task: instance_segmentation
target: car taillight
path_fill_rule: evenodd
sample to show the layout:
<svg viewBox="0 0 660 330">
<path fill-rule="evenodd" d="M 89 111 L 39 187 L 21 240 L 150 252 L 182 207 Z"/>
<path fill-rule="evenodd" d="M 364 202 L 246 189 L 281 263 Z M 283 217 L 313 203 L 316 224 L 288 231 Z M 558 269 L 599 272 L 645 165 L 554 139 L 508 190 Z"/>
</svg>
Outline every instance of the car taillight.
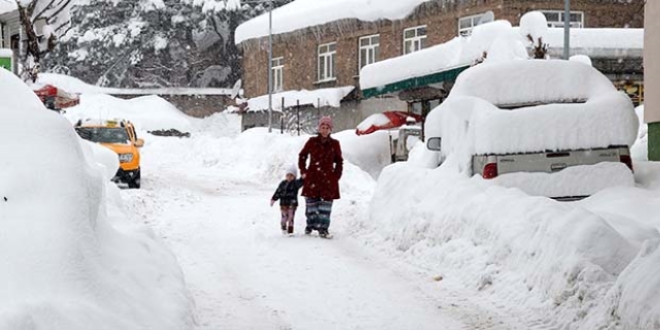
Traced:
<svg viewBox="0 0 660 330">
<path fill-rule="evenodd" d="M 492 179 L 498 176 L 498 168 L 497 163 L 489 163 L 484 166 L 483 173 L 483 175 L 482 175 L 484 179 Z"/>
<path fill-rule="evenodd" d="M 633 166 L 632 160 L 631 156 L 627 155 L 620 155 L 620 162 L 625 164 L 631 171 L 634 171 Z"/>
</svg>

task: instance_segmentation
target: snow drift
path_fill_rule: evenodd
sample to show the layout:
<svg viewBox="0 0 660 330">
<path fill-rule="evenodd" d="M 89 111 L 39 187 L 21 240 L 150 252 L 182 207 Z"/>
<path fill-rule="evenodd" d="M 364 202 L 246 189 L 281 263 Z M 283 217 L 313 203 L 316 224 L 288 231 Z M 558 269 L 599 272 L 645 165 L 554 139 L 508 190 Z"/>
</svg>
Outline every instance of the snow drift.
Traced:
<svg viewBox="0 0 660 330">
<path fill-rule="evenodd" d="M 370 219 L 358 219 L 356 224 L 366 232 L 365 239 L 375 246 L 390 247 L 402 257 L 433 275 L 442 274 L 442 287 L 466 290 L 505 313 L 519 315 L 522 322 L 529 324 L 545 324 L 553 329 L 657 329 L 659 317 L 657 306 L 657 281 L 653 280 L 660 269 L 657 261 L 660 219 L 651 227 L 627 221 L 627 225 L 603 209 L 613 200 L 612 196 L 591 202 L 561 203 L 543 198 L 529 196 L 516 189 L 502 188 L 478 177 L 466 178 L 446 168 L 426 169 L 411 164 L 399 163 L 386 168 L 380 177 L 372 203 Z M 640 196 L 620 191 L 616 200 L 637 200 Z M 641 248 L 637 240 L 641 236 L 646 243 Z"/>
<path fill-rule="evenodd" d="M 6 284 L 0 290 L 0 329 L 184 329 L 192 327 L 191 303 L 175 258 L 145 230 L 122 222 L 122 218 L 109 218 L 108 210 L 121 217 L 117 200 L 107 193 L 113 189 L 89 147 L 82 148 L 80 140 L 67 120 L 54 112 L 46 110 L 34 93 L 20 80 L 7 71 L 0 69 L 0 91 L 3 101 L 0 105 L 0 152 L 12 156 L 0 159 L 3 170 L 0 174 L 0 215 L 3 238 L 0 242 L 0 276 Z"/>
</svg>

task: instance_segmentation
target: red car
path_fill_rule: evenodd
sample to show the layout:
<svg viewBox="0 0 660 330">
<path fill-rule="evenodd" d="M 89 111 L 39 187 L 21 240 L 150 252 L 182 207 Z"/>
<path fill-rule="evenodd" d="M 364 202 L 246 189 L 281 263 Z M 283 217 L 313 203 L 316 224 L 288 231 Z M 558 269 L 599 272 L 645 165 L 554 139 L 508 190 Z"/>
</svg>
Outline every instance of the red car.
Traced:
<svg viewBox="0 0 660 330">
<path fill-rule="evenodd" d="M 73 94 L 68 93 L 51 85 L 44 85 L 46 86 L 34 91 L 48 109 L 59 111 L 65 108 L 71 107 L 79 104 L 80 101 L 78 96 Z"/>
</svg>

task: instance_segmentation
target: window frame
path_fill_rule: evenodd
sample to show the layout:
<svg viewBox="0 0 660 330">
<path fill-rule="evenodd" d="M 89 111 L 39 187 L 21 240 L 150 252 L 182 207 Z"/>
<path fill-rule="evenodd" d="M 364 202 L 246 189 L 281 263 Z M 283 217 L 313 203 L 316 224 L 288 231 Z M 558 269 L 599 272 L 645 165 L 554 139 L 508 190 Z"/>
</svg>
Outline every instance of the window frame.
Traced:
<svg viewBox="0 0 660 330">
<path fill-rule="evenodd" d="M 425 48 L 425 40 L 427 39 L 428 35 L 427 25 L 421 25 L 404 29 L 402 34 L 403 38 L 403 55 L 405 55 L 416 52 Z M 415 36 L 410 38 L 405 37 L 408 31 L 415 31 Z M 413 50 L 409 52 L 407 50 L 406 43 L 410 40 Z M 424 28 L 425 32 L 424 35 L 419 35 L 417 31 Z M 414 46 L 418 44 L 419 45 L 418 49 Z"/>
<path fill-rule="evenodd" d="M 545 16 L 548 21 L 548 27 L 557 28 L 564 28 L 564 19 L 563 21 L 564 11 L 562 10 L 539 10 Z M 569 17 L 571 28 L 584 28 L 584 21 L 585 15 L 584 11 L 570 11 L 570 16 L 577 14 L 581 15 L 580 16 L 580 21 L 572 21 Z M 557 14 L 559 19 L 558 21 L 549 21 L 546 14 Z"/>
<path fill-rule="evenodd" d="M 380 34 L 374 34 L 372 35 L 364 36 L 359 38 L 358 43 L 358 66 L 358 73 L 364 66 L 375 63 L 379 61 L 380 47 Z M 362 52 L 364 49 L 366 52 L 366 62 L 363 57 Z M 369 45 L 363 45 L 363 40 L 369 40 Z M 373 44 L 373 38 L 378 38 L 377 42 Z M 373 57 L 373 61 L 369 60 Z"/>
<path fill-rule="evenodd" d="M 480 19 L 484 16 L 484 13 L 481 14 L 473 15 L 462 17 L 459 18 L 457 23 L 458 31 L 458 36 L 467 37 L 471 36 L 473 28 L 479 25 L 478 23 Z M 466 20 L 470 20 L 470 27 L 468 28 L 463 28 L 461 27 L 461 23 Z M 462 33 L 465 32 L 467 33 Z"/>
<path fill-rule="evenodd" d="M 272 76 L 273 78 L 272 93 L 280 92 L 284 91 L 283 80 L 284 57 L 278 57 L 272 58 L 271 64 Z"/>
<path fill-rule="evenodd" d="M 317 82 L 325 82 L 334 81 L 337 79 L 336 74 L 336 66 L 337 42 L 329 42 L 331 43 L 320 44 L 317 49 Z M 322 76 L 322 65 L 321 60 L 323 57 L 323 70 L 324 76 Z M 322 54 L 321 49 L 325 47 L 326 49 Z M 334 49 L 331 49 L 331 46 L 334 46 Z"/>
</svg>

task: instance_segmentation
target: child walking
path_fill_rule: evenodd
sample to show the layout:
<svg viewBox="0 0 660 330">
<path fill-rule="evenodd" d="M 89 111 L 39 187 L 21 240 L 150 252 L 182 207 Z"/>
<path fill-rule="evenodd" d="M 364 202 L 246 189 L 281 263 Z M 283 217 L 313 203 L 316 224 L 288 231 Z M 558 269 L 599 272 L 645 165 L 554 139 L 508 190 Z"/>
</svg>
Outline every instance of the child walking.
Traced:
<svg viewBox="0 0 660 330">
<path fill-rule="evenodd" d="M 296 210 L 298 206 L 298 191 L 303 185 L 303 179 L 296 179 L 297 175 L 297 167 L 292 166 L 287 169 L 285 175 L 285 179 L 280 183 L 271 200 L 270 205 L 273 206 L 276 201 L 280 200 L 281 218 L 281 229 L 283 234 L 293 234 L 294 230 L 294 218 Z"/>
</svg>

